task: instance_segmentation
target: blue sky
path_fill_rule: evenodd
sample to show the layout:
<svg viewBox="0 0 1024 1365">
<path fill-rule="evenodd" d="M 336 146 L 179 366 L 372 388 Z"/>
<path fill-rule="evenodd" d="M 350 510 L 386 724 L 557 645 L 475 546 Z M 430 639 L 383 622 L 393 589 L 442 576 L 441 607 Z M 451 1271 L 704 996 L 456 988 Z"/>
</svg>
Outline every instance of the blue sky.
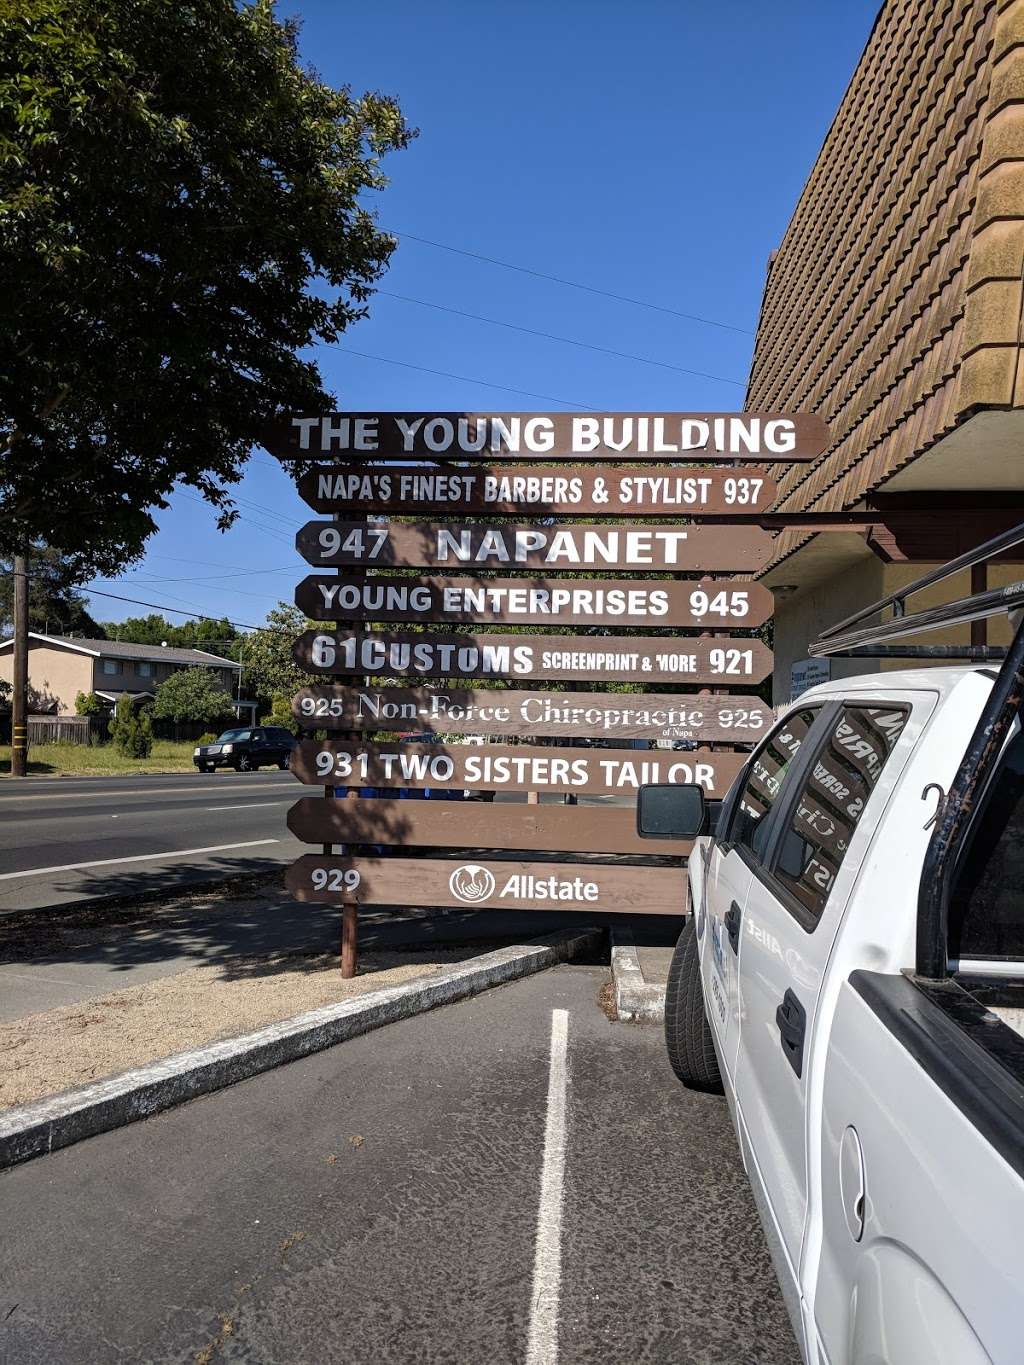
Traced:
<svg viewBox="0 0 1024 1365">
<path fill-rule="evenodd" d="M 766 263 L 784 228 L 871 28 L 879 0 L 555 0 L 492 4 L 393 0 L 387 5 L 285 0 L 280 11 L 302 16 L 302 53 L 329 82 L 394 94 L 421 136 L 386 164 L 393 183 L 375 202 L 380 223 L 403 238 L 369 317 L 317 358 L 340 407 L 355 409 L 731 409 L 741 405 Z M 227 534 L 216 531 L 214 514 L 191 490 L 174 498 L 142 562 L 116 582 L 94 582 L 97 589 L 254 624 L 308 572 L 292 547 L 293 531 L 310 516 L 281 467 L 257 451 L 237 495 L 242 518 Z M 414 237 L 455 247 L 672 310 L 633 306 L 425 244 Z M 434 304 L 654 361 L 646 365 L 425 306 Z M 95 596 L 90 607 L 98 619 L 117 620 L 145 609 Z M 729 326 L 710 326 L 677 314 L 694 314 Z"/>
</svg>

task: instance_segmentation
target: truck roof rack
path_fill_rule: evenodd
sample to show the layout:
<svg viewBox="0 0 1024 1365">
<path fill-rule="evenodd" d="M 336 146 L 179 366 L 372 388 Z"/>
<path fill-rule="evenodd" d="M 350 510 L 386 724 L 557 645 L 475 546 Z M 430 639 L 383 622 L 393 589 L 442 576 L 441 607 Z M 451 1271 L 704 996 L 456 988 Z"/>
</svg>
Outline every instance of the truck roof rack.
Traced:
<svg viewBox="0 0 1024 1365">
<path fill-rule="evenodd" d="M 983 645 L 893 645 L 886 642 L 908 636 L 999 615 L 1024 606 L 1024 580 L 1002 588 L 983 591 L 955 601 L 906 614 L 906 599 L 964 570 L 988 562 L 1024 541 L 1024 522 L 909 583 L 906 587 L 856 612 L 825 631 L 809 647 L 810 656 L 951 659 L 978 661 L 1003 660 L 1007 652 L 1004 647 Z M 868 626 L 858 624 L 891 609 L 892 616 Z"/>
</svg>

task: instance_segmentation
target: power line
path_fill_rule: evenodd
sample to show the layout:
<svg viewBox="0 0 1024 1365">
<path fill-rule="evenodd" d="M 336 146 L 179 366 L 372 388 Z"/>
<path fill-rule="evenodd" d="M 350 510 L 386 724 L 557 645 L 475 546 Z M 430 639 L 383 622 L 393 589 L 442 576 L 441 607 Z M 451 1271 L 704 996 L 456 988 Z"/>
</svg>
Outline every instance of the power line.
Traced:
<svg viewBox="0 0 1024 1365">
<path fill-rule="evenodd" d="M 623 296 L 576 281 L 557 276 L 488 256 L 393 229 L 383 229 L 392 235 L 487 263 L 620 302 L 664 313 L 691 321 L 750 336 L 756 335 L 752 330 L 728 323 L 627 296 Z"/>
<path fill-rule="evenodd" d="M 206 620 L 216 623 L 225 620 L 236 629 L 267 632 L 292 637 L 292 632 L 230 620 L 225 617 L 212 617 L 208 614 L 183 610 L 98 590 L 85 585 L 84 590 L 92 595 L 148 607 L 154 610 L 187 616 L 202 621 Z"/>
<path fill-rule="evenodd" d="M 281 532 L 278 528 L 264 525 L 245 513 L 238 512 L 237 518 L 246 522 L 281 540 L 285 544 L 293 544 L 292 540 Z M 198 498 L 179 490 L 175 495 L 207 508 L 211 508 L 215 506 L 202 498 Z"/>
<path fill-rule="evenodd" d="M 627 353 L 585 342 L 529 328 L 502 320 L 475 314 L 451 307 L 406 296 L 387 290 L 377 289 L 376 294 L 511 330 L 532 336 L 574 346 L 618 358 L 661 368 L 688 375 L 746 388 L 745 382 Z"/>
<path fill-rule="evenodd" d="M 182 577 L 157 577 L 135 578 L 135 582 L 162 583 L 208 583 L 243 577 L 259 575 L 288 573 L 293 574 L 298 571 L 297 566 L 291 565 L 261 570 L 251 569 L 230 573 L 217 575 L 197 576 L 193 575 Z M 112 582 L 119 582 L 120 578 L 112 580 L 100 578 L 95 581 Z"/>
<path fill-rule="evenodd" d="M 372 355 L 335 343 L 326 343 L 326 347 L 367 359 L 418 371 L 436 376 L 478 385 L 533 398 L 538 398 L 544 401 L 558 403 L 571 409 L 591 411 L 600 411 L 597 408 L 559 397 L 527 391 L 481 379 L 455 374 L 389 358 Z"/>
</svg>

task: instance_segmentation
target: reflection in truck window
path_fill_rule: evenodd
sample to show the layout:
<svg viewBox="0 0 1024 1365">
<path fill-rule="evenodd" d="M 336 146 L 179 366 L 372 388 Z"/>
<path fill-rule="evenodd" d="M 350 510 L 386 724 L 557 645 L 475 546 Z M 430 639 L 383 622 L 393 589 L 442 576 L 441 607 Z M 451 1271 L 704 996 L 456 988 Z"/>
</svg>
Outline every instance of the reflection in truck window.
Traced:
<svg viewBox="0 0 1024 1365">
<path fill-rule="evenodd" d="M 997 773 L 985 796 L 952 892 L 950 910 L 950 953 L 954 958 L 966 954 L 982 957 L 1024 957 L 1024 734 L 1018 733 L 1008 746 Z"/>
<path fill-rule="evenodd" d="M 806 707 L 789 714 L 753 757 L 727 837 L 728 841 L 747 848 L 757 856 L 762 855 L 766 817 L 779 795 L 787 773 L 818 712 L 818 707 Z"/>
<path fill-rule="evenodd" d="M 776 878 L 814 919 L 821 915 L 864 808 L 909 715 L 907 708 L 845 706 L 806 776 L 780 847 L 775 869 Z"/>
</svg>

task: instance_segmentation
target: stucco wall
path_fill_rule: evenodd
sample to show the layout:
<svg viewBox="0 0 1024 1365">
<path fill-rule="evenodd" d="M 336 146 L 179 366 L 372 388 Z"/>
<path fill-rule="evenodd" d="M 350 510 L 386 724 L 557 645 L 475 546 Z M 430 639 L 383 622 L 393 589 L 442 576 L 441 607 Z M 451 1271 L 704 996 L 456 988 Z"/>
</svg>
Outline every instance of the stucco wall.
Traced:
<svg viewBox="0 0 1024 1365">
<path fill-rule="evenodd" d="M 92 657 L 72 651 L 37 645 L 30 641 L 29 660 L 29 685 L 35 697 L 29 700 L 33 709 L 49 710 L 56 698 L 58 714 L 74 714 L 76 697 L 79 691 L 90 691 L 92 687 Z M 11 649 L 0 652 L 0 678 L 8 682 L 13 680 L 13 657 Z"/>
<path fill-rule="evenodd" d="M 854 566 L 789 598 L 776 598 L 775 663 L 773 678 L 773 703 L 779 706 L 790 699 L 791 664 L 808 657 L 808 646 L 821 632 L 865 605 L 895 591 L 938 566 L 924 563 L 884 563 L 876 558 Z M 908 604 L 908 613 L 967 596 L 970 592 L 970 571 L 965 571 L 914 596 Z M 883 661 L 860 659 L 832 659 L 831 677 L 840 678 L 884 670 L 931 666 L 927 660 L 910 661 L 903 659 Z M 970 624 L 951 629 L 930 631 L 907 640 L 914 644 L 960 644 L 970 642 Z M 1000 587 L 1024 579 L 1024 568 L 1019 564 L 999 564 L 988 567 L 988 587 Z M 1001 615 L 988 621 L 988 643 L 995 645 L 1008 645 L 1010 636 L 1007 618 Z M 955 660 L 939 660 L 938 664 L 959 662 Z"/>
</svg>

